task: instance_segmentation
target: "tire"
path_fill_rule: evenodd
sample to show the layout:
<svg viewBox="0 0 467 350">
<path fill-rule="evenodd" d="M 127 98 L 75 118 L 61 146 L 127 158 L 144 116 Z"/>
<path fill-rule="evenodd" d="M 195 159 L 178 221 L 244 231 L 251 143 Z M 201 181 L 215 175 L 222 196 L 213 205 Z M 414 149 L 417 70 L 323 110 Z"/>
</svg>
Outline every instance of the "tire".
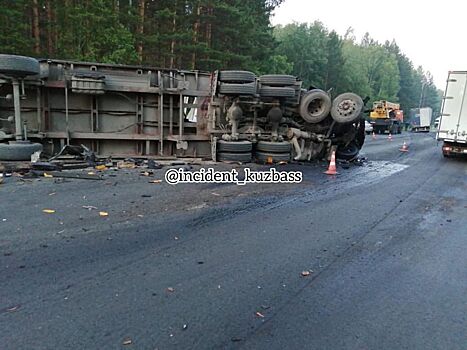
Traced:
<svg viewBox="0 0 467 350">
<path fill-rule="evenodd" d="M 24 56 L 10 55 L 0 54 L 0 73 L 8 76 L 17 77 L 24 77 L 30 75 L 35 75 L 40 73 L 40 68 L 39 63 L 36 59 L 29 57 Z"/>
<path fill-rule="evenodd" d="M 217 151 L 222 152 L 230 152 L 235 153 L 250 152 L 251 154 L 252 148 L 252 143 L 249 141 L 230 141 L 220 140 L 217 144 Z"/>
<path fill-rule="evenodd" d="M 256 77 L 254 73 L 247 71 L 246 71 L 224 70 L 226 71 L 220 71 L 219 77 L 219 81 L 223 82 L 234 83 L 248 83 L 255 82 Z"/>
<path fill-rule="evenodd" d="M 225 83 L 221 83 L 220 87 L 219 88 L 219 92 L 220 94 L 229 95 L 255 95 L 256 93 L 256 87 L 255 83 L 243 84 Z"/>
<path fill-rule="evenodd" d="M 289 86 L 294 85 L 296 81 L 296 77 L 295 76 L 287 75 L 279 75 L 271 74 L 269 75 L 263 75 L 259 77 L 259 80 L 261 84 L 269 86 Z"/>
<path fill-rule="evenodd" d="M 257 144 L 256 149 L 263 152 L 270 153 L 290 153 L 291 148 L 291 144 L 290 143 L 286 141 L 282 142 L 281 142 L 259 141 Z"/>
<path fill-rule="evenodd" d="M 7 161 L 30 161 L 32 154 L 38 151 L 42 152 L 43 146 L 38 143 L 32 143 L 25 141 L 10 141 L 8 144 L 4 143 L 0 144 L 0 160 Z"/>
<path fill-rule="evenodd" d="M 362 110 L 364 105 L 363 101 L 360 96 L 353 93 L 345 93 L 336 97 L 332 103 L 331 110 L 331 115 L 334 120 L 339 123 L 349 123 L 353 122 L 358 119 Z"/>
<path fill-rule="evenodd" d="M 262 86 L 259 91 L 260 96 L 265 97 L 282 97 L 291 98 L 295 96 L 295 91 L 293 88 L 287 87 L 280 87 Z"/>
<path fill-rule="evenodd" d="M 332 105 L 331 100 L 328 94 L 322 90 L 315 89 L 308 92 L 301 98 L 299 110 L 300 115 L 306 122 L 315 124 L 320 122 L 324 120 L 329 114 Z"/>
<path fill-rule="evenodd" d="M 220 152 L 218 153 L 217 154 L 217 161 L 238 162 L 247 163 L 251 162 L 252 158 L 252 156 L 251 152 L 243 153 L 234 153 Z"/>
<path fill-rule="evenodd" d="M 278 153 L 260 152 L 256 152 L 255 155 L 256 160 L 261 163 L 267 163 L 269 158 L 272 158 L 272 162 L 275 163 L 283 161 L 288 162 L 290 161 L 291 155 L 290 153 Z"/>
<path fill-rule="evenodd" d="M 339 146 L 338 147 L 336 151 L 336 158 L 338 159 L 347 160 L 351 160 L 358 156 L 359 150 L 359 149 L 356 143 L 355 142 L 351 142 L 348 146 L 343 147 Z"/>
</svg>

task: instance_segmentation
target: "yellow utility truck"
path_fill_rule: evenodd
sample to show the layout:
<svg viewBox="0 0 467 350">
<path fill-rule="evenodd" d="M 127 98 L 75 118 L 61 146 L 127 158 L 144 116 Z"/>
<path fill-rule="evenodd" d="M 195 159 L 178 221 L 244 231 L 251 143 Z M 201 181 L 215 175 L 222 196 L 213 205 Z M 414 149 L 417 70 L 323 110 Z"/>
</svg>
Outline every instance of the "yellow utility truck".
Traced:
<svg viewBox="0 0 467 350">
<path fill-rule="evenodd" d="M 402 130 L 403 116 L 403 112 L 400 108 L 399 104 L 390 102 L 383 100 L 373 102 L 373 107 L 370 113 L 371 122 L 373 125 L 373 131 L 380 134 L 383 133 L 400 134 Z"/>
</svg>

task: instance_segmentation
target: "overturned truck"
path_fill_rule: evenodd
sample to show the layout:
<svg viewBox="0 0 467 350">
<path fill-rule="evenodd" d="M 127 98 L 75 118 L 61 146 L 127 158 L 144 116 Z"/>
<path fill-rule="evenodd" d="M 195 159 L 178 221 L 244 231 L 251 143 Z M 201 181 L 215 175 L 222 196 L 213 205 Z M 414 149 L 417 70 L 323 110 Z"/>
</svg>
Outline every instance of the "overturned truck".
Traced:
<svg viewBox="0 0 467 350">
<path fill-rule="evenodd" d="M 152 67 L 130 66 L 31 58 L 11 55 L 0 55 L 0 160 L 26 160 L 36 151 L 49 155 L 57 154 L 65 145 L 84 145 L 102 157 L 198 157 L 220 161 L 258 162 L 303 161 L 327 157 L 331 149 L 337 149 L 337 157 L 350 160 L 356 157 L 365 140 L 364 121 L 361 115 L 364 103 L 360 97 L 352 93 L 341 94 L 332 100 L 329 93 L 316 88 L 304 89 L 300 80 L 290 75 L 265 75 L 257 77 L 253 72 L 224 70 L 211 73 L 189 70 L 161 69 Z"/>
</svg>

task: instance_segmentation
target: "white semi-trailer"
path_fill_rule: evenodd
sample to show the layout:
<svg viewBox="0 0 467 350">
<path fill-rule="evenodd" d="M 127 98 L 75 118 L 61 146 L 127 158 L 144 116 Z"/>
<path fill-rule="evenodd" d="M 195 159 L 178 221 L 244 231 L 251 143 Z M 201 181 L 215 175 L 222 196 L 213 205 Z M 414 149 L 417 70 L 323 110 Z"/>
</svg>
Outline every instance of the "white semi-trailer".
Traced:
<svg viewBox="0 0 467 350">
<path fill-rule="evenodd" d="M 412 119 L 411 120 L 412 131 L 415 132 L 429 132 L 430 130 L 431 121 L 432 117 L 432 109 L 429 107 L 424 107 L 426 108 L 422 108 L 416 109 Z"/>
<path fill-rule="evenodd" d="M 448 76 L 447 83 L 441 110 L 441 117 L 438 128 L 437 135 L 437 139 L 443 142 L 442 152 L 445 157 L 456 155 L 467 155 L 467 71 L 451 71 Z"/>
</svg>

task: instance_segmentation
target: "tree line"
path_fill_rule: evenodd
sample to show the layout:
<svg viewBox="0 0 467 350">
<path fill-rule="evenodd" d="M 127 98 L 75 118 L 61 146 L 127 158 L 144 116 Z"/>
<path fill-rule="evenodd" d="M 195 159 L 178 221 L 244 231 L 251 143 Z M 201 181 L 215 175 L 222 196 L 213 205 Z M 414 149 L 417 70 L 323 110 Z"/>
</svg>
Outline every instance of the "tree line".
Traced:
<svg viewBox="0 0 467 350">
<path fill-rule="evenodd" d="M 334 95 L 346 91 L 352 91 L 364 97 L 369 95 L 372 101 L 382 99 L 401 103 L 403 109 L 430 106 L 436 113 L 440 106 L 440 92 L 434 84 L 432 76 L 421 67 L 416 67 L 394 42 L 378 43 L 368 33 L 358 42 L 351 27 L 343 37 L 329 30 L 321 23 L 298 23 L 273 27 L 270 22 L 273 11 L 285 0 L 3 0 L 0 4 L 0 52 L 41 57 L 128 64 L 141 64 L 169 68 L 197 69 L 209 71 L 217 69 L 248 69 L 258 74 L 271 73 L 296 75 L 302 79 L 306 87 L 312 86 L 328 90 Z"/>
</svg>

